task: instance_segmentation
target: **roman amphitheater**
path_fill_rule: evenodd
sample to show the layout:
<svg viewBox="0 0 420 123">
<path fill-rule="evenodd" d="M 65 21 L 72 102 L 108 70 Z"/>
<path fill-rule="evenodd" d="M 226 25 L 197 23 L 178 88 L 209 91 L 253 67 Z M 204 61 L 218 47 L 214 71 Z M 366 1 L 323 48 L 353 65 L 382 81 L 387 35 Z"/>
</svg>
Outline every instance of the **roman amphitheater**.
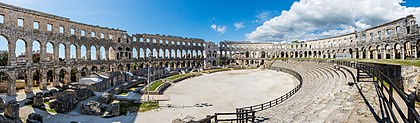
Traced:
<svg viewBox="0 0 420 123">
<path fill-rule="evenodd" d="M 124 30 L 79 23 L 63 17 L 2 3 L 0 3 L 0 44 L 8 48 L 0 50 L 0 123 L 18 123 L 22 122 L 33 123 L 79 123 L 93 122 L 103 123 L 158 122 L 187 123 L 238 122 L 367 122 L 420 122 L 418 111 L 420 98 L 418 82 L 420 82 L 420 69 L 417 64 L 420 56 L 420 30 L 413 15 L 408 15 L 397 20 L 363 30 L 328 38 L 298 42 L 284 43 L 270 43 L 243 41 L 223 41 L 216 43 L 197 38 L 191 38 L 160 34 L 129 34 Z M 16 52 L 25 51 L 21 54 Z"/>
</svg>

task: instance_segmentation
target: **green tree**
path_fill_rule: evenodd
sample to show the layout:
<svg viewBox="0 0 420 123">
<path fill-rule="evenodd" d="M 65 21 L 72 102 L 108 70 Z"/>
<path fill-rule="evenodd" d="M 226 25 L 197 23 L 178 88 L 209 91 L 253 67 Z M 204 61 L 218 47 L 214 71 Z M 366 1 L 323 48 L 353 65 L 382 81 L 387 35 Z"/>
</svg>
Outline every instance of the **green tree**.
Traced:
<svg viewBox="0 0 420 123">
<path fill-rule="evenodd" d="M 8 51 L 0 51 L 0 66 L 7 66 L 8 64 Z"/>
</svg>

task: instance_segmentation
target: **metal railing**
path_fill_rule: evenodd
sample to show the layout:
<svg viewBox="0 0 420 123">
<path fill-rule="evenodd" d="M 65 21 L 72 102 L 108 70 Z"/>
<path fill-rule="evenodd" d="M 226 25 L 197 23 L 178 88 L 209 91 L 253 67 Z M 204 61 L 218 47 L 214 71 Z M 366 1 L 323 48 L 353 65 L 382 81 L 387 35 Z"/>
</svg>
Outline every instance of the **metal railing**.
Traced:
<svg viewBox="0 0 420 123">
<path fill-rule="evenodd" d="M 216 123 L 220 121 L 228 121 L 240 123 L 255 122 L 255 112 L 264 110 L 270 108 L 279 104 L 283 102 L 291 97 L 302 87 L 303 80 L 300 74 L 290 69 L 278 67 L 270 67 L 269 69 L 273 70 L 280 71 L 287 73 L 293 76 L 297 79 L 298 79 L 299 83 L 296 87 L 280 97 L 270 101 L 260 104 L 245 107 L 237 108 L 235 113 L 215 113 L 215 114 L 194 122 L 201 123 L 208 123 L 212 122 L 212 121 Z M 232 118 L 224 118 L 226 119 L 221 118 L 221 116 L 229 116 Z M 237 118 L 233 118 L 231 117 L 236 117 Z"/>
<path fill-rule="evenodd" d="M 381 100 L 383 111 L 382 116 L 382 120 L 388 122 L 397 122 L 401 121 L 411 123 L 415 122 L 420 123 L 420 117 L 418 113 L 415 108 L 415 93 L 407 94 L 401 89 L 398 87 L 396 83 L 378 68 L 380 66 L 370 63 L 358 63 L 356 66 L 357 69 L 362 71 L 372 78 L 373 82 L 374 82 L 376 87 L 379 88 L 378 95 L 382 101 Z M 397 101 L 399 97 L 404 103 L 398 103 Z M 406 106 L 404 110 L 403 106 Z M 396 93 L 396 97 L 395 94 L 393 94 Z"/>
</svg>

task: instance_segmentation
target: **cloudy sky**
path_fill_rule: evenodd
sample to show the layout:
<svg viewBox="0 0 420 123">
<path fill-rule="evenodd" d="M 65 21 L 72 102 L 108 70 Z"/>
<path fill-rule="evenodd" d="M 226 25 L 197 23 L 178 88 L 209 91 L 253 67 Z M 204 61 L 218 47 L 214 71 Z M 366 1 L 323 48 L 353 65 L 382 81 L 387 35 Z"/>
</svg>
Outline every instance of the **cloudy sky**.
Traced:
<svg viewBox="0 0 420 123">
<path fill-rule="evenodd" d="M 94 25 L 98 25 L 127 30 L 130 34 L 139 33 L 156 33 L 186 37 L 202 38 L 207 41 L 219 42 L 225 40 L 241 41 L 245 40 L 256 41 L 264 41 L 277 42 L 298 40 L 302 41 L 307 40 L 333 36 L 364 29 L 400 18 L 410 14 L 415 14 L 420 21 L 420 0 L 307 0 L 302 0 L 298 1 L 288 0 L 52 0 L 0 0 L 2 2 L 70 18 L 71 20 Z"/>
</svg>

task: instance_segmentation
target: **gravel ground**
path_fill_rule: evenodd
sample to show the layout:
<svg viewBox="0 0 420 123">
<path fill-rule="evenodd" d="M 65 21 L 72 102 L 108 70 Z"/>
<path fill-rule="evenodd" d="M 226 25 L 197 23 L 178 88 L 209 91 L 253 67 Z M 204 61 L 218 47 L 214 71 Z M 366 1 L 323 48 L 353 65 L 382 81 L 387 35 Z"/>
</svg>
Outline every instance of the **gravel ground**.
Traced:
<svg viewBox="0 0 420 123">
<path fill-rule="evenodd" d="M 180 118 L 182 119 L 188 116 L 192 116 L 196 120 L 203 118 L 207 115 L 210 115 L 217 112 L 234 112 L 235 108 L 253 105 L 265 102 L 277 98 L 286 93 L 295 87 L 298 81 L 289 74 L 270 70 L 234 70 L 236 71 L 231 71 L 208 74 L 199 77 L 188 79 L 173 85 L 165 91 L 165 95 L 169 95 L 171 99 L 170 101 L 160 101 L 161 109 L 154 111 L 139 113 L 134 122 L 145 123 L 169 123 L 176 118 Z M 201 107 L 193 106 L 200 103 L 207 103 L 213 106 L 205 106 Z M 170 105 L 173 107 L 164 107 Z"/>
</svg>

